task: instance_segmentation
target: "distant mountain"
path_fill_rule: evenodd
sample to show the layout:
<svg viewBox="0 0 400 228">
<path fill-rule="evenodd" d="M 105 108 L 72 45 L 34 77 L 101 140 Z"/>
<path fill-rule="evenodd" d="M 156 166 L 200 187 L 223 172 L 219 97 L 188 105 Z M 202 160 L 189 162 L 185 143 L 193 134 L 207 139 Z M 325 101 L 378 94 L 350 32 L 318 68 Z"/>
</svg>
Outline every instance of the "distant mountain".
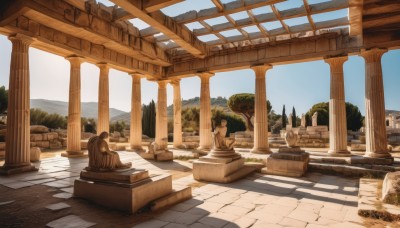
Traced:
<svg viewBox="0 0 400 228">
<path fill-rule="evenodd" d="M 37 108 L 42 110 L 48 113 L 56 113 L 63 116 L 67 116 L 68 114 L 68 102 L 61 101 L 57 101 L 42 99 L 31 99 L 30 102 L 31 108 Z M 82 117 L 93 118 L 97 119 L 98 111 L 98 103 L 96 102 L 83 102 L 81 103 L 82 113 Z M 126 112 L 114 108 L 110 108 L 110 118 L 126 113 Z"/>
<path fill-rule="evenodd" d="M 231 113 L 231 110 L 228 108 L 227 103 L 227 99 L 222 97 L 218 97 L 216 98 L 211 98 L 211 104 L 212 108 L 219 108 L 225 111 L 226 112 Z M 188 108 L 191 107 L 199 107 L 200 105 L 200 99 L 199 97 L 195 97 L 187 100 L 182 100 L 182 109 Z M 111 121 L 124 121 L 125 123 L 129 123 L 130 121 L 130 113 L 124 113 L 122 114 L 111 118 Z M 167 107 L 168 118 L 172 118 L 173 116 L 173 105 L 171 105 Z"/>
</svg>

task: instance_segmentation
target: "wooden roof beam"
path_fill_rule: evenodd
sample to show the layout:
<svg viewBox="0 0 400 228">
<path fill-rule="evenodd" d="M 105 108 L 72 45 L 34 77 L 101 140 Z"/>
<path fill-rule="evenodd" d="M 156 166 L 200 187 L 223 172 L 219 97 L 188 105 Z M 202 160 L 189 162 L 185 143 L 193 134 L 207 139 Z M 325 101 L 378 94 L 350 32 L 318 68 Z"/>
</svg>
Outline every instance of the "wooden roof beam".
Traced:
<svg viewBox="0 0 400 228">
<path fill-rule="evenodd" d="M 205 44 L 199 40 L 193 35 L 191 31 L 184 26 L 178 24 L 171 18 L 165 15 L 160 11 L 155 11 L 151 13 L 146 12 L 143 8 L 145 7 L 144 0 L 109 0 L 117 5 L 123 8 L 128 12 L 147 23 L 155 29 L 169 37 L 172 40 L 181 47 L 196 57 L 200 58 L 204 58 L 207 53 L 207 48 Z"/>
<path fill-rule="evenodd" d="M 280 22 L 282 26 L 290 36 L 291 34 L 291 32 L 289 28 L 283 20 L 279 11 L 274 5 L 272 5 L 270 6 L 272 10 L 276 16 L 276 17 Z"/>
<path fill-rule="evenodd" d="M 349 0 L 349 10 L 350 30 L 350 36 L 361 36 L 362 38 L 363 28 L 363 11 L 363 0 Z"/>
<path fill-rule="evenodd" d="M 316 28 L 314 22 L 314 21 L 311 15 L 311 11 L 310 7 L 308 3 L 308 0 L 303 0 L 303 4 L 305 9 L 307 13 L 307 18 L 309 22 L 309 23 L 313 29 L 314 34 L 315 34 Z"/>
</svg>

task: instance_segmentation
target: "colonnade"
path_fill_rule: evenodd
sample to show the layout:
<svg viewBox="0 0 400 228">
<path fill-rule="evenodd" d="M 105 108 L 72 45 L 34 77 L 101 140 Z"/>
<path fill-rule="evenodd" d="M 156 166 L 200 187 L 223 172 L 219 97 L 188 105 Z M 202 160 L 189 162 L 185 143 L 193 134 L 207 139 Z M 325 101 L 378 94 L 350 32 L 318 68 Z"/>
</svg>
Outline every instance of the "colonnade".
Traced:
<svg viewBox="0 0 400 228">
<path fill-rule="evenodd" d="M 32 169 L 30 161 L 30 132 L 29 47 L 33 39 L 19 34 L 8 37 L 12 43 L 12 49 L 10 71 L 8 116 L 5 163 L 2 170 L 7 170 L 15 168 L 24 169 Z M 391 157 L 387 150 L 385 116 L 384 93 L 382 76 L 381 59 L 386 50 L 377 48 L 361 52 L 361 56 L 365 58 L 365 91 L 366 157 L 379 158 L 386 158 Z M 345 156 L 350 154 L 347 150 L 347 135 L 343 72 L 343 64 L 347 59 L 346 55 L 324 59 L 330 65 L 331 73 L 330 106 L 330 148 L 329 153 L 333 156 Z M 80 66 L 84 59 L 78 56 L 71 56 L 66 58 L 70 63 L 70 78 L 67 141 L 67 156 L 78 156 L 83 154 L 80 143 L 81 135 L 81 95 Z M 158 98 L 156 124 L 156 142 L 160 148 L 167 148 L 167 94 L 166 87 L 167 83 L 171 83 L 174 90 L 174 147 L 182 147 L 181 101 L 180 80 L 173 81 L 158 81 Z M 254 153 L 270 153 L 268 142 L 268 127 L 266 79 L 266 72 L 273 66 L 266 64 L 251 67 L 255 73 L 255 108 L 254 131 Z M 215 74 L 207 72 L 199 73 L 201 81 L 200 110 L 200 150 L 211 150 L 211 131 L 210 78 Z M 131 119 L 130 138 L 131 150 L 142 151 L 141 99 L 140 82 L 143 75 L 135 72 L 131 73 L 132 79 Z M 98 132 L 109 131 L 109 66 L 105 63 L 96 64 L 100 69 L 99 87 Z"/>
</svg>

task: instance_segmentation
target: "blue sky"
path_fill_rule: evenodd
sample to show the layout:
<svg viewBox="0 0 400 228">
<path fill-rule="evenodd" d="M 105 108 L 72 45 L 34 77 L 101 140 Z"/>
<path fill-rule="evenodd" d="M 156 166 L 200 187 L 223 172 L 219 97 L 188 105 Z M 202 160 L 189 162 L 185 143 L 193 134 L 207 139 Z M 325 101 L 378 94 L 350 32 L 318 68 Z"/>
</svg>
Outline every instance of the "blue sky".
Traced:
<svg viewBox="0 0 400 228">
<path fill-rule="evenodd" d="M 314 61 L 301 63 L 276 66 L 267 72 L 267 96 L 276 112 L 280 113 L 284 103 L 287 110 L 291 110 L 294 105 L 299 116 L 305 112 L 316 102 L 329 102 L 329 80 L 330 74 L 329 65 L 321 61 Z M 30 47 L 31 99 L 41 98 L 55 100 L 68 101 L 69 77 L 69 62 L 63 58 Z M 247 70 L 231 71 L 217 74 L 211 78 L 210 84 L 212 97 L 222 96 L 227 98 L 236 93 L 254 93 L 254 72 L 248 68 Z M 385 101 L 386 109 L 400 110 L 400 50 L 392 50 L 383 55 L 382 62 L 385 93 Z M 348 61 L 344 64 L 346 101 L 350 102 L 358 106 L 364 115 L 365 73 L 364 58 L 357 56 L 350 56 Z M 130 111 L 131 87 L 131 79 L 128 74 L 115 70 L 110 70 L 110 106 L 125 111 Z M 82 86 L 82 102 L 97 101 L 98 91 L 98 80 L 99 70 L 95 65 L 84 63 L 81 70 Z M 8 86 L 11 46 L 11 42 L 4 36 L 0 36 L 0 85 Z M 200 81 L 198 76 L 181 80 L 181 93 L 183 99 L 189 99 L 200 95 Z M 152 99 L 157 100 L 157 83 L 142 79 L 142 103 L 149 103 Z M 205 2 L 210 1 L 196 0 L 189 0 L 190 7 L 207 8 Z M 168 104 L 172 104 L 172 98 L 173 94 L 172 87 L 168 84 Z M 177 13 L 182 8 L 189 7 L 185 4 L 176 8 Z M 166 7 L 165 13 L 174 10 Z M 311 4 L 322 0 L 312 0 Z M 225 0 L 224 3 L 231 1 Z M 282 8 L 287 7 L 283 4 Z"/>
</svg>

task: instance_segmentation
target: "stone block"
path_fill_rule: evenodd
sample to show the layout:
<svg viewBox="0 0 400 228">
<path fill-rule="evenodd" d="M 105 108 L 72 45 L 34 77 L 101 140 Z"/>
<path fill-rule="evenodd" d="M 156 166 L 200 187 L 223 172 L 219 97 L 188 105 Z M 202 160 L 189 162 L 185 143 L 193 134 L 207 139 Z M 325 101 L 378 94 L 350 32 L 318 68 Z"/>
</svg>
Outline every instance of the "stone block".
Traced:
<svg viewBox="0 0 400 228">
<path fill-rule="evenodd" d="M 262 169 L 262 173 L 277 175 L 287 176 L 294 177 L 299 177 L 303 176 L 306 172 L 308 167 L 309 159 L 309 154 L 305 152 L 295 153 L 283 153 L 275 153 L 271 154 L 271 156 L 267 158 L 266 164 L 266 168 Z"/>
<path fill-rule="evenodd" d="M 84 198 L 98 204 L 118 210 L 134 213 L 141 209 L 143 210 L 150 209 L 153 201 L 169 194 L 172 192 L 172 177 L 168 174 L 163 174 L 161 175 L 155 175 L 145 179 L 132 183 L 122 183 L 109 181 L 109 182 L 88 180 L 80 179 L 75 180 L 74 189 L 74 196 L 77 197 Z"/>
<path fill-rule="evenodd" d="M 160 153 L 152 153 L 144 152 L 140 153 L 140 156 L 145 159 L 151 160 L 162 161 L 172 161 L 173 159 L 173 152 L 169 151 L 164 151 Z"/>
<path fill-rule="evenodd" d="M 49 130 L 46 126 L 40 125 L 31 125 L 30 128 L 30 133 L 45 133 L 49 132 Z"/>
<path fill-rule="evenodd" d="M 33 147 L 31 148 L 30 149 L 30 160 L 31 162 L 35 162 L 40 160 L 40 157 L 41 151 L 39 147 Z"/>
<path fill-rule="evenodd" d="M 400 171 L 396 171 L 398 172 L 389 173 L 385 176 L 382 187 L 382 201 L 386 203 L 395 204 L 400 204 Z"/>
<path fill-rule="evenodd" d="M 250 166 L 244 166 L 244 158 L 237 159 L 231 162 L 227 163 L 218 163 L 218 159 L 216 162 L 211 162 L 210 158 L 205 161 L 201 158 L 193 163 L 193 175 L 194 179 L 198 180 L 214 182 L 221 183 L 228 183 L 234 181 L 243 177 L 255 171 L 258 167 Z"/>
<path fill-rule="evenodd" d="M 37 141 L 42 141 L 43 139 L 43 138 L 42 134 L 31 134 L 30 136 L 30 140 L 34 142 Z"/>
</svg>

